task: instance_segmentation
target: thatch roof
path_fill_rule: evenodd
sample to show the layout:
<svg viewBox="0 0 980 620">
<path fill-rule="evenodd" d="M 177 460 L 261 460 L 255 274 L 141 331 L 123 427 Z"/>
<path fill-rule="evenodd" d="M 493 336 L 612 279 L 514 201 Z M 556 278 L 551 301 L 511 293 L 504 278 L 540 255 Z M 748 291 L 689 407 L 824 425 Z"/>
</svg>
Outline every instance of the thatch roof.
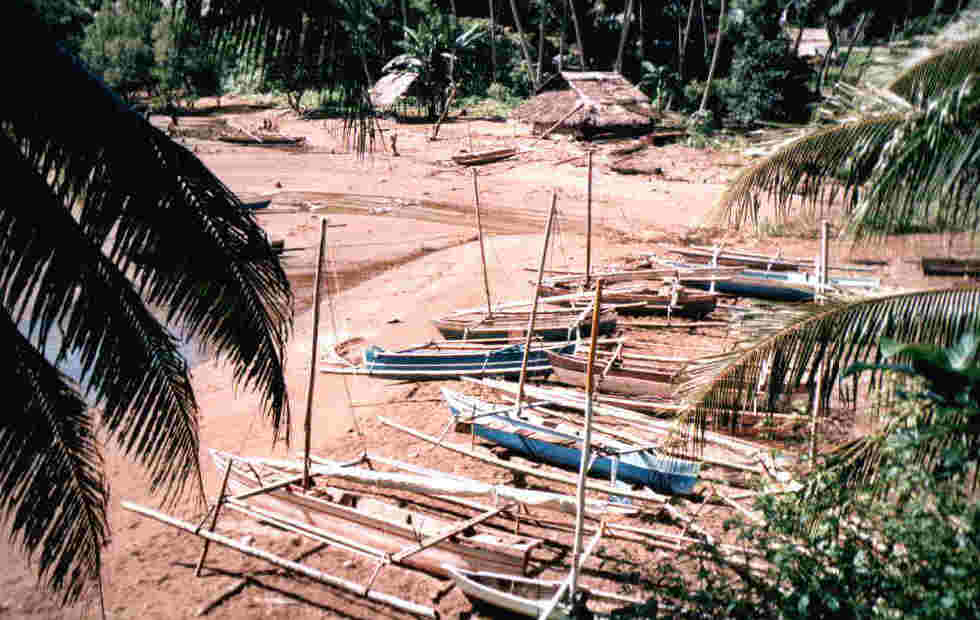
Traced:
<svg viewBox="0 0 980 620">
<path fill-rule="evenodd" d="M 387 74 L 378 80 L 370 90 L 370 98 L 373 106 L 380 109 L 388 107 L 394 104 L 396 100 L 406 92 L 417 78 L 418 74 L 414 72 L 398 71 Z"/>
<path fill-rule="evenodd" d="M 546 91 L 534 97 L 514 110 L 511 116 L 534 124 L 535 132 L 544 131 L 567 115 L 581 104 L 581 108 L 562 122 L 557 130 L 574 131 L 589 127 L 601 132 L 625 130 L 635 133 L 651 129 L 660 115 L 652 106 L 648 97 L 620 74 L 613 72 L 566 72 L 561 72 L 560 90 Z"/>
</svg>

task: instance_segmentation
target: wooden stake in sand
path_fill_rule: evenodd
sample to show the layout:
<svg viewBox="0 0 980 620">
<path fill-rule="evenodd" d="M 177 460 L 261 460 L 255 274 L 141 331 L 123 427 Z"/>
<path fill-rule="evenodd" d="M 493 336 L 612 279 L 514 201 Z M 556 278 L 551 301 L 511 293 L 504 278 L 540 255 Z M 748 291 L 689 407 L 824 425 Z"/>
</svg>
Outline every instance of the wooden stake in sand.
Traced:
<svg viewBox="0 0 980 620">
<path fill-rule="evenodd" d="M 321 281 L 323 257 L 325 253 L 327 219 L 323 217 L 320 221 L 320 241 L 317 252 L 314 285 L 313 312 L 313 327 L 307 395 L 306 408 L 304 423 L 304 488 L 309 489 L 312 482 L 309 471 L 310 463 L 312 410 L 317 364 L 320 294 L 320 285 Z"/>
<path fill-rule="evenodd" d="M 218 496 L 214 507 L 214 511 L 209 529 L 213 532 L 216 526 L 220 510 L 223 504 L 227 487 L 228 478 L 232 468 L 230 462 L 224 475 Z M 202 551 L 195 569 L 195 576 L 200 577 L 202 568 L 209 549 L 210 541 L 205 539 L 204 545 Z"/>
<path fill-rule="evenodd" d="M 593 162 L 593 149 L 588 149 L 588 159 L 587 204 L 587 227 L 586 250 L 585 277 L 585 282 L 584 286 L 587 290 L 590 282 L 591 266 L 591 242 L 592 220 L 592 184 Z"/>
<path fill-rule="evenodd" d="M 445 107 L 440 117 L 434 127 L 432 136 L 430 137 L 430 141 L 434 141 L 437 140 L 438 133 L 441 125 L 445 119 L 456 94 L 457 90 L 456 84 L 453 84 L 450 94 L 445 104 Z"/>
<path fill-rule="evenodd" d="M 522 406 L 523 396 L 523 388 L 525 383 L 527 367 L 533 334 L 533 329 L 536 316 L 548 245 L 552 227 L 552 223 L 555 217 L 556 211 L 557 191 L 553 190 L 552 202 L 548 217 L 537 281 L 534 291 L 534 295 L 526 334 L 525 345 L 519 379 L 519 384 L 517 398 L 517 409 L 519 414 Z"/>
<path fill-rule="evenodd" d="M 487 269 L 484 245 L 478 187 L 478 172 L 476 168 L 473 169 L 473 178 L 476 216 L 481 257 L 482 270 L 486 296 L 487 308 L 487 318 L 491 318 L 493 314 Z"/>
</svg>

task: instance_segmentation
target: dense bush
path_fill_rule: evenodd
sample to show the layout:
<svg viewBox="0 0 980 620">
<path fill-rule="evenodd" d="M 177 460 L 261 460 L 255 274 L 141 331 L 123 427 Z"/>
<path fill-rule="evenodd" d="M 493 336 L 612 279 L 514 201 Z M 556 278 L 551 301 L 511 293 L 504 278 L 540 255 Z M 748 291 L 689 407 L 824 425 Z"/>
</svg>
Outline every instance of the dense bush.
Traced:
<svg viewBox="0 0 980 620">
<path fill-rule="evenodd" d="M 814 99 L 808 85 L 813 75 L 813 69 L 792 51 L 790 42 L 779 23 L 780 5 L 779 0 L 746 0 L 732 14 L 726 34 L 734 48 L 727 87 L 718 89 L 721 109 L 715 111 L 728 122 L 744 126 L 763 120 L 786 121 L 802 121 L 806 119 L 808 106 Z"/>
<path fill-rule="evenodd" d="M 81 48 L 83 58 L 95 72 L 99 74 L 106 83 L 128 100 L 138 91 L 149 89 L 154 83 L 154 53 L 152 41 L 152 27 L 160 16 L 160 8 L 150 3 L 144 4 L 129 0 L 107 5 L 98 12 L 93 21 L 85 30 L 85 39 Z"/>
</svg>

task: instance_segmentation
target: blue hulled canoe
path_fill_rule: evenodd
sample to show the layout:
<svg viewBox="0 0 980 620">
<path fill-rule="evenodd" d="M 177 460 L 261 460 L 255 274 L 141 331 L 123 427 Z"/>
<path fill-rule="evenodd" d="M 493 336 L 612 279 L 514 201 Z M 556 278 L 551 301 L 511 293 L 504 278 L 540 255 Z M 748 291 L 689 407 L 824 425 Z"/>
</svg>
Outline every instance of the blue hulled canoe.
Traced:
<svg viewBox="0 0 980 620">
<path fill-rule="evenodd" d="M 515 344 L 506 346 L 468 344 L 464 342 L 454 345 L 450 343 L 431 343 L 397 351 L 389 351 L 377 346 L 370 346 L 364 350 L 361 365 L 350 364 L 338 354 L 320 366 L 322 372 L 338 374 L 359 374 L 401 379 L 441 379 L 465 376 L 484 377 L 515 376 L 520 373 L 524 354 L 524 345 Z M 528 376 L 547 375 L 552 369 L 547 351 L 574 352 L 574 343 L 533 343 L 528 357 L 527 372 Z"/>
<path fill-rule="evenodd" d="M 573 434 L 524 411 L 519 418 L 514 415 L 514 406 L 491 404 L 442 388 L 443 397 L 457 422 L 472 425 L 473 434 L 538 461 L 547 463 L 578 472 L 581 461 L 581 441 L 576 430 Z M 660 455 L 652 448 L 637 450 L 633 446 L 611 439 L 593 435 L 595 443 L 594 448 L 611 455 L 596 457 L 589 472 L 590 476 L 649 487 L 657 493 L 683 495 L 692 493 L 700 471 L 700 463 Z"/>
</svg>

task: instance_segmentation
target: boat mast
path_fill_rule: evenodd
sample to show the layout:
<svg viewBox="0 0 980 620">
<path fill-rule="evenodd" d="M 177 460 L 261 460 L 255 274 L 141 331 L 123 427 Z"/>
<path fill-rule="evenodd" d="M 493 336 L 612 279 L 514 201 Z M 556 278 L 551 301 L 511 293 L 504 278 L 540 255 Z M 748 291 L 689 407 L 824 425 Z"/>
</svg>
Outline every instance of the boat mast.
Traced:
<svg viewBox="0 0 980 620">
<path fill-rule="evenodd" d="M 479 200 L 478 183 L 477 178 L 478 172 L 476 168 L 473 169 L 473 179 L 475 202 L 475 207 L 481 258 L 483 277 L 485 288 L 487 308 L 487 317 L 490 318 L 493 314 L 486 262 Z"/>
<path fill-rule="evenodd" d="M 527 330 L 520 374 L 517 398 L 517 411 L 519 414 L 522 406 L 524 386 L 527 372 L 527 367 L 533 334 L 533 329 L 536 317 L 537 307 L 546 259 L 548 245 L 553 222 L 556 212 L 557 190 L 553 191 L 551 208 L 548 216 L 542 252 L 538 273 L 537 283 L 534 289 L 534 295 Z"/>
<path fill-rule="evenodd" d="M 303 482 L 304 488 L 309 489 L 312 482 L 310 475 L 311 429 L 312 409 L 317 361 L 319 319 L 320 291 L 323 257 L 325 253 L 327 218 L 320 218 L 320 239 L 317 252 L 314 284 L 312 322 L 313 332 L 312 337 L 310 369 L 307 390 L 307 397 L 304 424 L 304 463 Z"/>
<path fill-rule="evenodd" d="M 588 172 L 587 195 L 587 228 L 586 251 L 585 278 L 584 289 L 587 290 L 589 286 L 591 267 L 591 243 L 592 221 L 592 182 L 593 160 L 593 150 L 590 146 L 588 150 Z"/>
<path fill-rule="evenodd" d="M 599 311 L 601 296 L 602 281 L 597 279 L 592 322 L 591 344 L 588 357 L 586 383 L 585 429 L 583 435 L 579 475 L 577 482 L 575 535 L 570 573 L 541 611 L 538 620 L 547 620 L 562 598 L 566 589 L 569 591 L 569 597 L 574 603 L 574 596 L 576 591 L 579 571 L 582 565 L 602 536 L 606 524 L 601 520 L 595 535 L 583 553 L 582 548 L 582 541 L 584 526 L 584 517 L 586 476 L 591 463 L 592 393 L 594 354 L 597 341 Z"/>
<path fill-rule="evenodd" d="M 582 546 L 583 523 L 585 500 L 585 479 L 591 463 L 591 455 L 592 405 L 594 361 L 599 327 L 599 312 L 600 308 L 602 283 L 601 279 L 596 281 L 590 346 L 587 365 L 586 380 L 586 394 L 585 425 L 582 444 L 580 469 L 577 488 L 577 506 L 575 536 L 573 551 L 570 581 L 570 598 L 574 596 L 577 584 L 579 568 L 578 561 Z"/>
</svg>

